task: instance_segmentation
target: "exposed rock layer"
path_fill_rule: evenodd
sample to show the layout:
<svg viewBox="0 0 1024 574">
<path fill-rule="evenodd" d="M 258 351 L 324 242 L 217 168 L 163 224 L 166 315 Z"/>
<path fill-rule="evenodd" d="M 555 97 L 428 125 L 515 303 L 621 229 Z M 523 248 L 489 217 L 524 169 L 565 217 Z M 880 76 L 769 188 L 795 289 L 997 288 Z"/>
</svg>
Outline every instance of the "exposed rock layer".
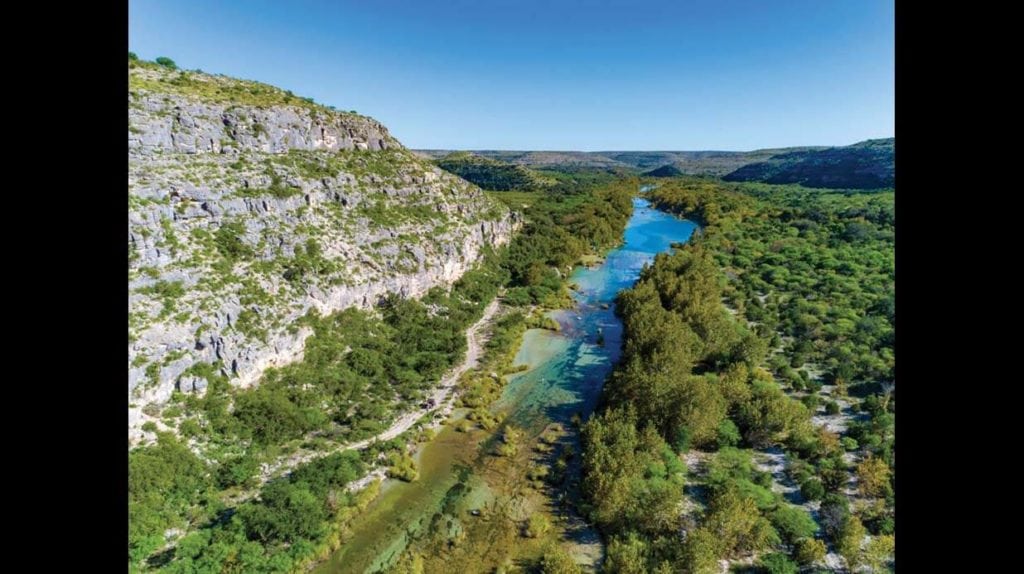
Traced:
<svg viewBox="0 0 1024 574">
<path fill-rule="evenodd" d="M 449 285 L 475 264 L 487 248 L 506 243 L 519 224 L 516 215 L 490 199 L 473 185 L 431 166 L 404 149 L 381 124 L 367 117 L 305 105 L 243 105 L 210 99 L 206 83 L 195 95 L 181 89 L 160 90 L 162 80 L 178 78 L 177 73 L 147 68 L 133 69 L 129 113 L 129 240 L 130 256 L 129 435 L 138 439 L 143 422 L 153 420 L 174 390 L 203 393 L 208 382 L 197 365 L 212 364 L 238 385 L 253 385 L 267 368 L 300 359 L 310 328 L 296 328 L 296 321 L 313 308 L 322 315 L 353 306 L 369 308 L 388 292 L 416 298 L 433 287 Z M 235 91 L 250 84 L 191 72 L 185 83 L 215 82 Z"/>
</svg>

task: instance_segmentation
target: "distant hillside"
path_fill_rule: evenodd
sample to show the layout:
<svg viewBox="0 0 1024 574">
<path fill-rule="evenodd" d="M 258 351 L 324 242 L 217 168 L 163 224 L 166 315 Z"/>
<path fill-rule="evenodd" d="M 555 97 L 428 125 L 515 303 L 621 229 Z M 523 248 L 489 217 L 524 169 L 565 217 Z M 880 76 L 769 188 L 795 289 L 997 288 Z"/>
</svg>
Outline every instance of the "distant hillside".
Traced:
<svg viewBox="0 0 1024 574">
<path fill-rule="evenodd" d="M 865 140 L 849 146 L 814 150 L 793 151 L 776 155 L 764 161 L 743 166 L 724 177 L 725 181 L 757 181 L 774 184 L 800 184 L 808 187 L 854 189 L 876 189 L 894 186 L 894 152 L 895 138 Z"/>
<path fill-rule="evenodd" d="M 475 150 L 470 153 L 478 156 L 535 169 L 579 170 L 611 170 L 636 173 L 671 165 L 678 169 L 680 174 L 722 176 L 747 165 L 765 161 L 782 153 L 821 150 L 828 149 L 823 147 L 798 147 L 794 148 L 763 149 L 746 152 L 738 151 L 602 151 L 596 152 L 550 151 Z M 440 159 L 452 154 L 454 150 L 415 150 L 419 155 L 434 159 Z"/>
<path fill-rule="evenodd" d="M 516 165 L 466 152 L 453 152 L 435 161 L 439 167 L 485 189 L 497 191 L 522 190 L 531 190 L 549 187 L 556 182 L 552 179 L 543 177 L 522 165 Z"/>
<path fill-rule="evenodd" d="M 654 177 L 675 177 L 685 174 L 680 169 L 671 164 L 667 164 L 657 168 L 646 172 L 642 175 Z"/>
<path fill-rule="evenodd" d="M 796 148 L 762 149 L 747 152 L 737 151 L 672 151 L 650 152 L 598 152 L 611 159 L 634 167 L 641 170 L 648 170 L 670 164 L 677 168 L 684 175 L 709 175 L 719 177 L 736 170 L 742 166 L 766 160 L 780 153 L 826 148 L 800 147 Z"/>
<path fill-rule="evenodd" d="M 534 169 L 549 168 L 565 169 L 594 168 L 604 169 L 613 168 L 627 168 L 634 167 L 629 164 L 613 160 L 598 153 L 588 152 L 560 151 L 519 151 L 497 150 L 471 150 L 474 155 L 512 164 L 526 166 Z M 457 150 L 414 150 L 420 155 L 435 159 L 439 159 L 451 154 Z"/>
</svg>

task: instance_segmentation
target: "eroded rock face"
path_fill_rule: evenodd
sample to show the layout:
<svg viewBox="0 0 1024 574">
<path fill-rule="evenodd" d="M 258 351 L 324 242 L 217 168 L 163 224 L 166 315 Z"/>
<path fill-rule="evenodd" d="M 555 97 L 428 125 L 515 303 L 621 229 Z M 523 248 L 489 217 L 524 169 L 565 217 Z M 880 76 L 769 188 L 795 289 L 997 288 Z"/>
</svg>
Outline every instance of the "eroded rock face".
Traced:
<svg viewBox="0 0 1024 574">
<path fill-rule="evenodd" d="M 169 103 L 163 93 L 141 93 L 135 97 L 129 110 L 130 122 L 139 132 L 129 132 L 129 150 L 137 154 L 170 153 L 232 153 L 239 150 L 252 150 L 278 154 L 290 150 L 381 150 L 401 147 L 382 124 L 370 118 L 349 114 L 327 114 L 301 108 L 261 108 L 174 98 Z"/>
<path fill-rule="evenodd" d="M 129 433 L 134 440 L 142 436 L 141 427 L 173 392 L 204 393 L 208 384 L 199 366 L 212 365 L 237 385 L 254 385 L 266 369 L 300 359 L 311 328 L 296 328 L 296 321 L 312 309 L 324 315 L 352 306 L 369 308 L 387 293 L 418 297 L 434 286 L 448 286 L 474 265 L 487 247 L 505 244 L 520 224 L 518 217 L 467 182 L 439 170 L 408 152 L 377 121 L 357 115 L 287 106 L 260 107 L 208 101 L 185 94 L 133 88 L 129 117 L 129 227 L 130 264 Z"/>
</svg>

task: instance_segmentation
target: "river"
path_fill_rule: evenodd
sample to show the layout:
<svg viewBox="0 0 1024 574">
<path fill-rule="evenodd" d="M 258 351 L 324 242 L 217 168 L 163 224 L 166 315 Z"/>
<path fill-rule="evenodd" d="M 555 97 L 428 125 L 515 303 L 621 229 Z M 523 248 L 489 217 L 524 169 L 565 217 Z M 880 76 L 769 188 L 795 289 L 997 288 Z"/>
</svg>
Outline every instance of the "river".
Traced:
<svg viewBox="0 0 1024 574">
<path fill-rule="evenodd" d="M 672 243 L 688 241 L 697 224 L 654 209 L 645 199 L 637 198 L 620 247 L 610 251 L 600 266 L 576 268 L 569 279 L 578 286 L 574 294 L 576 308 L 548 313 L 561 325 L 561 332 L 533 329 L 526 332 L 514 363 L 531 367 L 528 371 L 511 376 L 493 410 L 507 417 L 498 431 L 457 432 L 449 424 L 415 454 L 421 477 L 411 484 L 387 480 L 380 495 L 354 523 L 344 545 L 314 571 L 320 574 L 380 572 L 407 550 L 420 555 L 426 572 L 445 571 L 464 573 L 488 571 L 534 559 L 543 551 L 544 540 L 558 536 L 579 562 L 592 565 L 602 558 L 603 549 L 596 532 L 554 499 L 560 492 L 575 497 L 572 478 L 576 477 L 579 456 L 569 459 L 567 474 L 570 478 L 562 488 L 538 488 L 525 477 L 530 468 L 553 466 L 558 450 L 550 454 L 537 453 L 532 448 L 546 429 L 550 434 L 561 427 L 559 448 L 579 449 L 577 433 L 569 432 L 574 414 L 586 419 L 596 407 L 604 381 L 619 358 L 622 327 L 614 312 L 615 294 L 634 283 L 644 265 L 652 261 L 656 254 L 668 251 Z M 501 428 L 508 423 L 526 432 L 518 453 L 513 456 L 493 456 Z M 546 537 L 523 538 L 522 524 L 538 512 L 549 517 L 553 529 Z"/>
</svg>

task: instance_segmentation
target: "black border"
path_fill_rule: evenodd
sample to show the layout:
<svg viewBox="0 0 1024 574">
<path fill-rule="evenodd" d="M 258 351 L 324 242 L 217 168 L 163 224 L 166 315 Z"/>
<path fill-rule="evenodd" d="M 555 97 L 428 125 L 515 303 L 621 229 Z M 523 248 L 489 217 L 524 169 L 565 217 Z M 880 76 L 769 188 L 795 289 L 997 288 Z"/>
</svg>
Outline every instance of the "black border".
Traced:
<svg viewBox="0 0 1024 574">
<path fill-rule="evenodd" d="M 54 438 L 28 438 L 28 448 L 58 461 L 54 469 L 56 480 L 39 495 L 56 497 L 54 511 L 36 519 L 66 542 L 82 544 L 80 552 L 69 550 L 35 556 L 45 562 L 124 568 L 127 533 L 127 395 L 108 373 L 125 374 L 127 338 L 126 224 L 127 120 L 127 98 L 128 2 L 88 5 L 88 26 L 77 23 L 70 35 L 80 48 L 66 47 L 66 57 L 82 47 L 98 48 L 91 61 L 44 64 L 44 74 L 70 74 L 53 85 L 48 114 L 51 138 L 40 138 L 63 167 L 58 173 L 36 171 L 37 176 L 64 178 L 60 189 L 33 195 L 35 207 L 22 213 L 31 220 L 56 206 L 68 210 L 61 246 L 41 248 L 36 257 L 52 261 L 51 293 L 28 292 L 46 299 L 35 304 L 54 309 L 54 321 L 40 330 L 34 345 L 44 352 L 31 385 L 36 405 L 56 403 L 68 412 L 33 421 L 30 409 L 22 430 L 51 427 Z M 973 528 L 951 516 L 929 516 L 929 507 L 991 505 L 985 493 L 957 482 L 968 479 L 984 459 L 971 453 L 972 444 L 958 445 L 953 434 L 987 427 L 954 421 L 959 411 L 975 408 L 971 404 L 932 405 L 940 394 L 969 394 L 985 380 L 955 379 L 948 369 L 980 358 L 995 359 L 994 352 L 973 358 L 965 349 L 955 353 L 938 339 L 974 339 L 948 312 L 967 296 L 956 287 L 958 273 L 973 273 L 979 263 L 966 261 L 960 270 L 950 265 L 959 240 L 944 226 L 981 226 L 964 218 L 965 210 L 983 194 L 996 193 L 990 200 L 1009 201 L 1013 195 L 999 194 L 979 182 L 965 189 L 947 179 L 955 165 L 942 166 L 944 161 L 966 162 L 954 155 L 980 141 L 955 137 L 940 114 L 953 116 L 973 103 L 962 101 L 928 105 L 933 98 L 942 98 L 942 86 L 918 87 L 929 75 L 957 83 L 957 69 L 941 58 L 928 69 L 929 53 L 935 45 L 919 38 L 935 25 L 910 14 L 907 2 L 896 5 L 896 131 L 898 138 L 896 255 L 899 317 L 896 374 L 901 383 L 897 429 L 902 439 L 897 486 L 897 564 L 917 570 L 930 561 L 941 561 L 942 572 L 951 568 L 955 547 L 974 552 L 958 533 Z M 960 35 L 942 40 L 948 29 L 940 26 L 932 32 L 937 42 L 972 43 Z M 19 114 L 31 114 L 36 106 L 23 102 Z M 14 478 L 38 487 L 29 473 Z M 945 200 L 942 191 L 953 191 L 960 199 Z M 967 165 L 973 173 L 985 169 L 985 165 Z M 21 413 L 16 408 L 10 414 L 16 421 Z M 946 492 L 931 495 L 930 486 Z"/>
</svg>

